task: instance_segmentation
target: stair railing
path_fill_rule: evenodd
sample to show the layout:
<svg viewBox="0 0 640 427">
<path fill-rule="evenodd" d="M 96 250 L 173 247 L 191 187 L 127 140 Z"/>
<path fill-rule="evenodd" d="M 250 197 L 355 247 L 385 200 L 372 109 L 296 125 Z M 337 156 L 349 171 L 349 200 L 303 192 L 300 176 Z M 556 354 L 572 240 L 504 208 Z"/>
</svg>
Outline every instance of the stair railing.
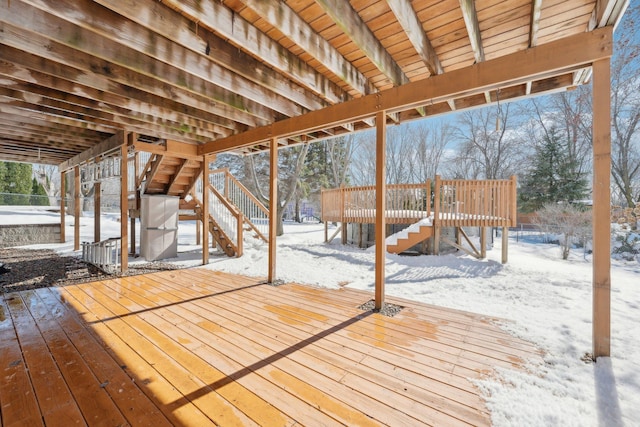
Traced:
<svg viewBox="0 0 640 427">
<path fill-rule="evenodd" d="M 226 237 L 236 249 L 236 256 L 239 257 L 242 255 L 243 239 L 243 214 L 234 206 L 213 186 L 209 184 L 209 213 L 217 225 L 224 233 Z"/>
<path fill-rule="evenodd" d="M 228 169 L 224 168 L 210 171 L 209 176 L 209 181 L 212 187 L 216 189 L 219 193 L 237 208 L 243 215 L 245 224 L 251 228 L 259 238 L 268 243 L 269 229 L 269 211 L 251 192 L 230 173 Z"/>
</svg>

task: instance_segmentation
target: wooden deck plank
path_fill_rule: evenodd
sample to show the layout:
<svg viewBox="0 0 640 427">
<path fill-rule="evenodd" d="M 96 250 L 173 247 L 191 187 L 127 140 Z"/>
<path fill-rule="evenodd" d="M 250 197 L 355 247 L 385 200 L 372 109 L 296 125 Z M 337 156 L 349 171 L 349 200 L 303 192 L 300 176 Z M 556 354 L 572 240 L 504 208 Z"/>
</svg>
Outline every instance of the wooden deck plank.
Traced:
<svg viewBox="0 0 640 427">
<path fill-rule="evenodd" d="M 19 297 L 12 296 L 0 298 L 0 349 L 0 367 L 2 367 L 2 381 L 0 381 L 0 413 L 3 426 L 44 426 L 42 416 L 20 346 L 13 321 L 8 307 L 7 302 L 19 301 Z"/>
<path fill-rule="evenodd" d="M 67 362 L 54 359 L 33 318 L 33 309 L 38 309 L 24 302 L 29 300 L 29 293 L 25 292 L 21 294 L 16 294 L 9 304 L 9 308 L 14 324 L 20 331 L 20 345 L 25 364 L 29 370 L 29 374 L 41 412 L 45 424 L 61 426 L 70 425 L 86 425 L 84 418 L 60 371 L 58 364 Z"/>
<path fill-rule="evenodd" d="M 260 338 L 256 338 L 259 342 L 263 343 L 269 339 L 269 330 L 273 334 L 277 329 L 277 325 L 280 323 L 288 323 L 286 322 L 281 322 L 275 317 L 275 321 L 267 324 L 269 315 L 271 313 L 252 310 L 250 311 L 260 317 L 261 321 L 259 324 L 249 325 L 240 325 L 240 328 L 235 328 L 235 333 L 240 334 L 245 330 L 255 330 L 261 327 L 264 323 L 266 330 L 265 335 Z M 246 302 L 234 301 L 230 301 L 226 303 L 219 302 L 220 306 L 214 307 L 211 310 L 211 314 L 214 315 L 218 312 L 221 312 L 220 308 L 228 307 L 224 309 L 226 317 L 231 307 L 237 306 L 241 306 L 241 304 L 246 304 Z M 318 359 L 308 364 L 311 365 L 322 365 L 326 359 L 330 359 L 329 352 L 324 352 Z M 302 337 L 295 337 L 294 342 L 304 342 L 305 338 L 308 340 L 309 334 L 305 332 Z M 366 378 L 370 378 L 373 374 L 375 377 L 375 372 L 371 371 L 368 371 L 362 374 Z M 393 385 L 390 385 L 388 379 L 386 384 L 383 382 L 379 383 L 381 386 L 393 388 Z M 210 300 L 201 300 L 196 304 L 201 305 L 210 303 Z M 185 317 L 193 317 L 196 313 L 187 313 L 182 315 Z M 277 331 L 277 335 L 280 340 L 283 336 L 283 331 L 279 330 L 281 331 Z M 400 388 L 406 390 L 406 384 L 402 383 L 395 388 Z M 335 355 L 335 360 L 339 360 L 344 355 Z M 359 354 L 359 359 L 362 359 L 366 354 Z M 325 366 L 324 372 L 330 372 L 329 368 Z M 422 382 L 424 387 L 425 378 L 421 377 Z M 438 385 L 442 387 L 444 383 L 436 384 L 436 388 Z M 469 383 L 465 379 L 465 383 L 471 388 Z M 305 352 L 312 347 L 311 346 L 304 350 Z M 396 383 L 398 382 L 398 378 L 395 378 Z M 206 317 L 206 313 L 201 314 Z M 436 403 L 441 404 L 441 400 Z M 475 403 L 476 404 L 480 403 L 477 400 Z M 473 423 L 478 424 L 477 420 Z M 193 288 L 189 285 L 189 289 Z M 229 328 L 233 328 L 233 326 L 229 326 Z M 274 350 L 278 350 L 277 346 Z M 357 359 L 355 362 L 359 363 Z M 296 355 L 299 353 L 295 353 Z M 393 369 L 394 367 L 390 367 Z M 427 401 L 430 399 L 426 399 Z M 424 416 L 424 412 L 422 415 Z"/>
<path fill-rule="evenodd" d="M 142 334 L 181 366 L 189 370 L 190 374 L 199 379 L 204 384 L 215 384 L 223 380 L 226 376 L 195 355 L 183 345 L 187 342 L 182 336 L 172 337 L 166 333 L 171 330 L 172 324 L 167 322 L 153 311 L 145 312 L 127 317 L 125 321 L 134 329 Z M 231 382 L 219 388 L 206 387 L 202 390 L 207 393 L 216 393 L 229 402 L 258 424 L 263 425 L 293 425 L 294 421 L 285 417 L 278 411 L 249 389 L 244 387 L 239 387 L 237 383 Z M 140 297 L 136 294 L 118 286 L 121 297 L 129 298 L 130 307 L 137 305 L 136 310 L 138 311 L 153 307 L 153 303 Z M 113 288 L 108 287 L 114 283 L 110 281 L 104 281 L 94 288 L 108 295 Z M 244 420 L 244 424 L 250 424 Z"/>
<path fill-rule="evenodd" d="M 279 383 L 286 383 L 286 388 L 298 396 L 306 396 L 306 400 L 313 403 L 323 411 L 338 421 L 350 425 L 366 425 L 372 421 L 362 414 L 366 411 L 348 407 L 354 403 L 337 402 L 330 396 L 340 396 L 348 392 L 348 390 L 333 390 L 331 387 L 341 389 L 340 385 L 332 381 L 325 380 L 322 375 L 311 375 L 313 380 L 309 379 L 309 372 L 302 366 L 290 362 L 286 358 L 272 357 L 278 354 L 278 350 L 273 351 L 265 346 L 261 341 L 240 340 L 236 331 L 224 328 L 217 331 L 216 337 L 209 337 L 217 343 L 217 347 L 225 348 L 227 354 L 233 354 L 235 359 L 240 359 L 244 357 L 241 361 L 244 366 L 257 366 L 259 370 L 269 368 L 267 376 Z M 349 394 L 350 400 L 358 400 L 362 405 L 371 404 L 356 394 Z M 169 317 L 167 310 L 181 310 L 183 306 L 178 307 L 168 307 L 162 311 L 162 317 Z M 199 320 L 202 321 L 212 317 L 215 313 L 206 311 Z M 416 420 L 401 418 L 392 421 L 405 423 L 409 421 L 415 424 Z M 273 363 L 266 364 L 263 360 L 270 360 L 274 359 Z M 195 317 L 194 312 L 188 312 L 188 316 Z M 147 316 L 152 316 L 150 311 L 143 314 Z M 342 376 L 347 372 L 341 372 Z"/>
<path fill-rule="evenodd" d="M 97 377 L 103 379 L 106 384 L 104 388 L 121 410 L 129 423 L 133 426 L 145 426 L 160 427 L 172 425 L 151 400 L 141 391 L 132 378 L 127 375 L 123 367 L 118 364 L 116 360 L 106 352 L 101 342 L 97 341 L 82 323 L 77 315 L 59 300 L 59 295 L 55 289 L 47 288 L 36 290 L 38 296 L 47 309 L 47 315 L 62 327 L 72 343 L 82 355 L 85 361 Z"/>
<path fill-rule="evenodd" d="M 140 355 L 106 325 L 100 322 L 99 317 L 90 310 L 99 306 L 91 298 L 79 289 L 72 287 L 59 288 L 60 293 L 79 313 L 83 313 L 83 320 L 91 324 L 91 328 L 99 339 L 105 342 L 114 356 L 119 360 L 122 366 L 126 366 L 128 371 L 133 373 L 136 382 L 142 384 L 143 390 L 151 398 L 155 400 L 160 410 L 171 420 L 174 425 L 184 425 L 211 426 L 215 424 L 193 404 L 183 404 L 180 400 L 183 395 L 157 371 L 152 361 L 146 360 Z"/>
<path fill-rule="evenodd" d="M 182 396 L 188 395 L 193 391 L 206 386 L 206 384 L 193 377 L 189 370 L 180 365 L 171 355 L 167 354 L 161 346 L 156 346 L 148 335 L 156 336 L 157 332 L 148 327 L 143 331 L 137 331 L 129 324 L 135 322 L 135 316 L 129 316 L 124 320 L 115 316 L 126 315 L 135 305 L 120 293 L 110 296 L 104 294 L 99 290 L 105 285 L 101 282 L 96 282 L 76 287 L 76 291 L 83 291 L 94 300 L 92 311 L 97 315 L 99 320 L 106 318 L 110 319 L 104 323 L 110 330 L 135 349 L 138 354 L 146 360 L 153 361 L 153 366 L 183 395 L 174 401 L 179 404 L 185 404 L 192 403 L 212 421 L 218 425 L 233 426 L 247 426 L 256 425 L 236 408 L 213 391 L 201 395 L 192 400 L 185 400 Z"/>
<path fill-rule="evenodd" d="M 519 357 L 515 358 L 511 355 L 503 353 L 501 345 L 498 345 L 496 349 L 490 349 L 486 348 L 480 349 L 466 341 L 452 342 L 443 345 L 442 340 L 447 338 L 439 333 L 437 339 L 433 338 L 433 333 L 428 330 L 417 334 L 427 341 L 429 341 L 415 347 L 428 346 L 430 350 L 441 350 L 447 353 L 472 360 L 489 365 L 496 364 L 507 367 L 511 367 L 517 363 L 523 362 Z M 389 333 L 393 329 L 395 324 L 392 319 L 388 319 L 390 323 L 385 323 L 385 327 L 376 326 L 374 323 L 384 321 L 382 316 L 373 316 L 366 321 L 373 324 L 372 327 L 376 328 L 382 333 L 377 333 L 376 338 L 379 342 L 379 345 L 402 345 L 407 342 L 413 345 L 416 339 L 405 340 L 417 335 L 414 333 L 407 334 Z M 363 328 L 358 324 L 354 324 L 348 330 L 355 333 L 360 333 L 365 337 L 369 336 L 369 328 Z M 356 306 L 367 300 L 356 302 L 349 307 L 343 306 L 341 311 L 350 310 L 355 311 Z M 323 306 L 323 310 L 327 307 L 328 303 Z M 300 304 L 304 304 L 304 300 L 301 300 Z M 412 348 L 407 347 L 408 350 L 413 351 Z"/>
<path fill-rule="evenodd" d="M 32 290 L 20 293 L 23 304 L 9 304 L 16 327 L 23 331 L 28 328 L 33 332 L 29 334 L 21 333 L 20 338 L 23 353 L 31 372 L 32 380 L 42 410 L 43 404 L 36 386 L 40 383 L 45 390 L 49 381 L 53 389 L 48 391 L 45 399 L 53 400 L 52 405 L 69 406 L 69 425 L 84 423 L 94 426 L 110 426 L 127 424 L 125 418 L 104 389 L 101 380 L 95 377 L 78 352 L 60 328 L 52 322 L 48 322 L 41 315 L 43 307 Z M 28 356 L 30 352 L 37 354 L 37 358 L 30 364 Z M 47 419 L 47 414 L 43 411 L 46 425 L 53 424 L 52 420 Z M 56 363 L 47 363 L 45 356 L 53 359 Z M 79 408 L 83 415 L 73 413 Z M 64 425 L 64 420 L 56 420 L 60 425 Z M 36 375 L 43 376 L 42 380 L 37 379 Z M 59 393 L 63 400 L 59 402 L 61 398 L 54 395 Z M 73 396 L 67 395 L 70 391 Z"/>
<path fill-rule="evenodd" d="M 11 381 L 11 390 L 27 397 L 22 404 L 34 407 L 33 418 L 16 421 L 15 426 L 41 422 L 44 414 L 61 426 L 65 416 L 39 404 L 36 394 L 41 386 L 29 376 L 29 363 L 46 366 L 32 356 L 37 344 L 51 360 L 72 359 L 99 389 L 127 425 L 331 425 L 490 425 L 489 413 L 480 394 L 469 379 L 491 375 L 495 367 L 504 366 L 519 370 L 530 357 L 540 357 L 534 347 L 497 328 L 494 318 L 393 298 L 387 300 L 405 307 L 394 319 L 356 308 L 371 298 L 371 293 L 349 289 L 333 290 L 290 284 L 275 287 L 259 283 L 259 279 L 216 272 L 208 269 L 188 269 L 19 293 L 20 316 L 0 318 L 0 342 L 6 341 L 11 352 L 0 356 L 3 367 L 18 359 L 16 381 Z M 73 402 L 81 411 L 86 403 L 81 386 L 68 384 Z M 12 412 L 4 410 L 8 387 L 0 383 L 1 422 L 6 425 Z M 69 382 L 68 368 L 59 368 L 62 383 Z M 21 341 L 36 343 L 24 356 Z"/>
</svg>

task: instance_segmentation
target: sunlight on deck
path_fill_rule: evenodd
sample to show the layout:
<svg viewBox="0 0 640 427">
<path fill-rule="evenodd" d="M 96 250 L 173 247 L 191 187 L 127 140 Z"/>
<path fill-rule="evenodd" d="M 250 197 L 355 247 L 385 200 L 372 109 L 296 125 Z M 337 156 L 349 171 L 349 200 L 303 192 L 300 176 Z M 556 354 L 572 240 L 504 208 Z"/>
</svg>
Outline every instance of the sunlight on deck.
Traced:
<svg viewBox="0 0 640 427">
<path fill-rule="evenodd" d="M 5 380 L 0 387 L 3 425 L 22 424 L 70 425 L 74 423 L 97 425 L 227 425 L 490 425 L 490 415 L 471 379 L 490 375 L 495 366 L 521 369 L 527 359 L 540 357 L 534 347 L 503 332 L 485 317 L 394 298 L 388 300 L 405 308 L 392 318 L 356 308 L 371 298 L 369 293 L 347 289 L 333 290 L 290 284 L 274 287 L 249 278 L 201 269 L 188 269 L 71 286 L 6 294 L 0 306 L 0 339 Z"/>
</svg>

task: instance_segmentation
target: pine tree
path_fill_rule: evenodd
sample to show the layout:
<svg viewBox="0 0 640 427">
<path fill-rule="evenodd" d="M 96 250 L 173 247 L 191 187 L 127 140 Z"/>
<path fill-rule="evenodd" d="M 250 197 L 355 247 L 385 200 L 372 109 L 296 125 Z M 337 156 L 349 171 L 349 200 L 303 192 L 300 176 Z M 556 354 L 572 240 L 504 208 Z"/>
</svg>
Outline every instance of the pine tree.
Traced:
<svg viewBox="0 0 640 427">
<path fill-rule="evenodd" d="M 47 194 L 44 187 L 39 183 L 35 177 L 34 177 L 32 181 L 32 186 L 30 206 L 48 206 L 49 204 Z"/>
<path fill-rule="evenodd" d="M 5 193 L 3 199 L 3 204 L 8 205 L 28 205 L 32 188 L 32 164 L 7 162 L 4 165 L 6 169 L 3 181 L 4 185 L 2 193 Z"/>
<path fill-rule="evenodd" d="M 559 139 L 557 129 L 553 128 L 537 148 L 532 160 L 533 166 L 529 173 L 524 177 L 519 194 L 520 202 L 520 209 L 524 212 L 531 212 L 541 209 L 545 204 L 563 202 L 571 203 L 585 198 L 588 193 L 588 183 L 576 160 L 569 156 L 567 144 Z"/>
</svg>

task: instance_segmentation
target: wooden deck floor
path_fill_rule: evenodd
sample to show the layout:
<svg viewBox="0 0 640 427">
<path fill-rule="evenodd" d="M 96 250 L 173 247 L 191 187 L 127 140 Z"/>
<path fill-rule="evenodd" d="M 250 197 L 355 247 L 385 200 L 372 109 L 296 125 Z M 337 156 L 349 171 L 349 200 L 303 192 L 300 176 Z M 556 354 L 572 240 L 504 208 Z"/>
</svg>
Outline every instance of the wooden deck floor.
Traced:
<svg viewBox="0 0 640 427">
<path fill-rule="evenodd" d="M 490 425 L 489 413 L 469 379 L 489 374 L 495 366 L 520 367 L 526 357 L 538 357 L 533 346 L 514 338 L 492 325 L 489 319 L 467 313 L 391 298 L 387 300 L 406 307 L 393 319 L 356 308 L 372 296 L 362 291 L 320 289 L 293 284 L 271 287 L 254 279 L 200 269 L 191 269 L 56 288 L 5 294 L 0 303 L 0 365 L 3 371 L 0 386 L 1 417 L 3 426 L 67 426 L 176 425 L 180 426 L 379 425 L 405 426 L 424 425 Z"/>
</svg>

